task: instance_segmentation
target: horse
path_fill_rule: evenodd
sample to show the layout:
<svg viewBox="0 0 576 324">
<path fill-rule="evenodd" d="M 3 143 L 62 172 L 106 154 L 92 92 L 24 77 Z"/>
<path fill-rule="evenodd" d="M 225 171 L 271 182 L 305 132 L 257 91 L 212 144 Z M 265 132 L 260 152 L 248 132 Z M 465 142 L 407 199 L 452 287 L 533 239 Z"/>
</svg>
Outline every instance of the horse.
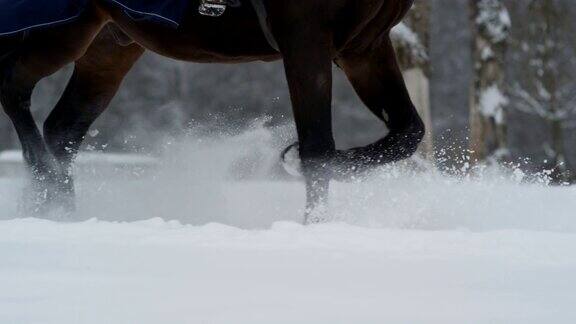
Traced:
<svg viewBox="0 0 576 324">
<path fill-rule="evenodd" d="M 74 186 L 71 165 L 91 124 L 104 112 L 120 86 L 125 76 L 146 49 L 170 58 L 199 63 L 225 63 L 238 64 L 246 62 L 283 60 L 296 126 L 298 142 L 287 149 L 284 154 L 297 150 L 301 172 L 305 180 L 306 200 L 304 224 L 325 221 L 330 181 L 339 175 L 356 172 L 408 158 L 415 153 L 425 131 L 423 122 L 409 96 L 390 38 L 390 30 L 401 21 L 413 4 L 413 0 L 261 0 L 267 15 L 263 28 L 254 6 L 245 5 L 230 11 L 218 18 L 201 16 L 194 10 L 187 11 L 182 23 L 177 29 L 145 20 L 132 19 L 128 13 L 104 0 L 91 0 L 78 19 L 65 24 L 31 31 L 25 35 L 0 38 L 0 103 L 13 124 L 21 142 L 24 159 L 31 175 L 30 204 L 34 211 L 49 209 L 57 205 L 74 209 Z M 334 142 L 331 116 L 332 102 L 332 64 L 343 70 L 363 103 L 390 130 L 385 137 L 369 145 L 346 150 L 338 150 Z M 61 98 L 44 123 L 42 133 L 37 126 L 31 113 L 31 94 L 39 80 L 56 72 L 70 63 L 74 63 L 73 74 Z M 277 46 L 272 46 L 268 36 L 272 36 Z M 192 9 L 199 0 L 190 0 Z"/>
</svg>

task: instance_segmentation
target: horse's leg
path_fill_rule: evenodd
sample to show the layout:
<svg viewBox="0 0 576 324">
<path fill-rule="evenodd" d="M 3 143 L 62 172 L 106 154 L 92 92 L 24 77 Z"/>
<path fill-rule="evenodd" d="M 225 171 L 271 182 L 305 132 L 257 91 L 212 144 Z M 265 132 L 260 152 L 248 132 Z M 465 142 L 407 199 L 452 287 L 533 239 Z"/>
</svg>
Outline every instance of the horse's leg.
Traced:
<svg viewBox="0 0 576 324">
<path fill-rule="evenodd" d="M 91 45 L 85 55 L 76 62 L 73 74 L 62 97 L 47 119 L 44 124 L 44 137 L 48 147 L 64 172 L 65 180 L 58 183 L 59 191 L 69 198 L 69 202 L 73 204 L 74 188 L 71 164 L 80 147 L 89 128 L 96 119 L 105 111 L 118 89 L 125 76 L 144 51 L 140 46 L 135 44 L 124 46 L 120 45 L 115 37 L 106 27 Z"/>
<path fill-rule="evenodd" d="M 273 29 L 277 37 L 283 57 L 288 82 L 290 91 L 299 142 L 299 151 L 302 164 L 302 169 L 306 183 L 307 198 L 305 223 L 316 223 L 324 220 L 330 179 L 330 170 L 326 165 L 335 151 L 335 145 L 332 132 L 331 102 L 332 98 L 332 39 L 331 34 L 314 16 L 307 19 L 302 15 L 295 21 L 286 21 L 281 17 L 287 14 L 281 9 L 282 13 L 277 14 L 276 19 L 272 18 L 275 12 L 271 12 L 271 20 Z"/>
<path fill-rule="evenodd" d="M 375 115 L 385 122 L 389 130 L 389 134 L 377 142 L 367 146 L 339 152 L 337 161 L 344 166 L 343 173 L 350 172 L 352 166 L 356 170 L 360 170 L 374 166 L 397 161 L 407 158 L 414 154 L 425 133 L 424 124 L 411 100 L 396 58 L 395 52 L 389 39 L 385 39 L 378 47 L 364 53 L 347 53 L 338 59 L 338 63 L 344 70 L 360 98 Z"/>
<path fill-rule="evenodd" d="M 0 101 L 6 113 L 14 124 L 21 143 L 24 158 L 31 173 L 33 189 L 31 201 L 24 201 L 26 205 L 32 204 L 29 212 L 43 212 L 44 203 L 57 200 L 59 194 L 53 189 L 56 182 L 63 181 L 62 171 L 46 147 L 43 137 L 36 125 L 30 110 L 31 98 L 32 91 L 39 80 L 57 71 L 67 64 L 82 56 L 101 27 L 104 21 L 96 12 L 87 12 L 84 17 L 72 25 L 64 26 L 30 36 L 9 58 L 2 62 L 2 69 L 0 73 Z"/>
</svg>

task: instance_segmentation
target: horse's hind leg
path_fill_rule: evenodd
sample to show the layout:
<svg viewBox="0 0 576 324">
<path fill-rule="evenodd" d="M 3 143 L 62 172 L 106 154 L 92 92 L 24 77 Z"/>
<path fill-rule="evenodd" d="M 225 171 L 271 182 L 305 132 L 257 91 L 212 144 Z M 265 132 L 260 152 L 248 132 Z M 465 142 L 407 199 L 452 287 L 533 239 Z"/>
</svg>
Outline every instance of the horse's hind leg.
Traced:
<svg viewBox="0 0 576 324">
<path fill-rule="evenodd" d="M 72 25 L 64 26 L 40 33 L 33 34 L 7 59 L 2 62 L 2 69 L 0 73 L 0 101 L 6 113 L 13 123 L 20 140 L 25 161 L 32 175 L 32 186 L 31 197 L 24 202 L 28 212 L 43 212 L 47 206 L 46 202 L 57 202 L 60 194 L 53 189 L 55 183 L 63 181 L 62 172 L 47 148 L 42 135 L 36 125 L 30 110 L 32 91 L 39 80 L 57 71 L 83 54 L 103 24 L 103 20 L 94 12 L 87 12 L 83 18 Z"/>
<path fill-rule="evenodd" d="M 361 99 L 376 116 L 385 122 L 389 130 L 389 134 L 382 139 L 370 145 L 338 153 L 340 163 L 346 166 L 355 166 L 355 170 L 387 163 L 398 161 L 409 157 L 414 154 L 425 133 L 424 124 L 411 100 L 400 69 L 398 65 L 395 52 L 389 39 L 386 39 L 376 48 L 361 54 L 357 53 L 345 54 L 338 59 L 338 63 L 343 69 Z M 343 172 L 347 172 L 350 168 L 344 168 Z"/>
<path fill-rule="evenodd" d="M 24 158 L 32 174 L 34 184 L 36 185 L 41 182 L 47 182 L 55 167 L 53 160 L 46 148 L 41 134 L 36 125 L 30 110 L 30 99 L 35 82 L 31 84 L 20 83 L 14 80 L 8 81 L 5 78 L 0 85 L 0 101 L 5 111 L 13 123 L 21 143 Z M 35 186 L 34 190 L 35 200 L 41 200 L 42 190 L 39 186 Z M 37 204 L 39 201 L 25 201 L 29 203 Z M 27 196 L 26 200 L 30 199 Z"/>
<path fill-rule="evenodd" d="M 77 153 L 87 132 L 94 121 L 105 111 L 118 89 L 125 76 L 144 51 L 140 46 L 135 44 L 122 46 L 111 32 L 109 28 L 105 28 L 95 40 L 83 57 L 76 61 L 73 74 L 62 97 L 47 119 L 44 124 L 44 135 L 47 146 L 56 159 L 64 173 L 66 179 L 58 184 L 61 192 L 65 193 L 68 197 L 73 197 L 74 187 L 71 166 L 74 157 Z"/>
</svg>

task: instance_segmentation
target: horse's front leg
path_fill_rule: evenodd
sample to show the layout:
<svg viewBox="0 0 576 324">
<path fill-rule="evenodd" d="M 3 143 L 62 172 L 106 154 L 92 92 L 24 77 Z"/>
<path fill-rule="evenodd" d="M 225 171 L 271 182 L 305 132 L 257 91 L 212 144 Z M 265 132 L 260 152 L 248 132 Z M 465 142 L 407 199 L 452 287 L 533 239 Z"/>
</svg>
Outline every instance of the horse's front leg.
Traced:
<svg viewBox="0 0 576 324">
<path fill-rule="evenodd" d="M 305 223 L 317 223 L 325 220 L 331 170 L 328 165 L 331 158 L 335 152 L 335 146 L 332 131 L 331 108 L 332 90 L 332 42 L 331 33 L 320 26 L 316 18 L 307 20 L 301 17 L 301 21 L 291 21 L 286 24 L 273 25 L 283 55 L 286 74 L 289 86 L 299 141 L 299 148 L 302 170 L 306 182 L 307 198 L 305 218 Z"/>
</svg>

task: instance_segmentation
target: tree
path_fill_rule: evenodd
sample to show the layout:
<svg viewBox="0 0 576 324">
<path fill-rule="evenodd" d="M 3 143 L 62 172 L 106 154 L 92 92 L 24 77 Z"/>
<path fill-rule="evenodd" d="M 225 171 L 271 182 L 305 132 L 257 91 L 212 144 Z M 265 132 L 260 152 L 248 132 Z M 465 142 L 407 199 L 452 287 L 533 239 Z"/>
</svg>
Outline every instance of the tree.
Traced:
<svg viewBox="0 0 576 324">
<path fill-rule="evenodd" d="M 549 139 L 543 141 L 543 149 L 548 157 L 548 166 L 553 168 L 553 179 L 559 182 L 565 182 L 570 180 L 565 145 L 565 133 L 566 123 L 572 118 L 576 117 L 576 86 L 573 77 L 576 72 L 576 45 L 573 39 L 574 22 L 569 14 L 569 4 L 563 1 L 553 0 L 533 0 L 528 3 L 525 14 L 527 22 L 517 34 L 518 39 L 514 41 L 515 50 L 514 61 L 522 65 L 517 67 L 511 92 L 513 96 L 513 107 L 522 112 L 537 116 L 548 124 Z"/>
<path fill-rule="evenodd" d="M 403 22 L 393 29 L 391 36 L 397 52 L 398 59 L 404 75 L 411 97 L 425 124 L 427 131 L 419 151 L 424 156 L 428 158 L 432 158 L 434 149 L 433 141 L 431 113 L 430 108 L 430 88 L 429 83 L 430 73 L 429 46 L 430 4 L 428 1 L 421 1 L 414 4 L 414 5 Z"/>
<path fill-rule="evenodd" d="M 506 107 L 509 101 L 504 87 L 505 77 L 505 60 L 511 22 L 508 10 L 502 0 L 470 0 L 471 16 L 471 23 L 473 34 L 472 46 L 474 74 L 470 95 L 470 149 L 472 153 L 471 158 L 473 162 L 484 161 L 503 161 L 509 159 L 510 152 L 508 148 Z"/>
</svg>

